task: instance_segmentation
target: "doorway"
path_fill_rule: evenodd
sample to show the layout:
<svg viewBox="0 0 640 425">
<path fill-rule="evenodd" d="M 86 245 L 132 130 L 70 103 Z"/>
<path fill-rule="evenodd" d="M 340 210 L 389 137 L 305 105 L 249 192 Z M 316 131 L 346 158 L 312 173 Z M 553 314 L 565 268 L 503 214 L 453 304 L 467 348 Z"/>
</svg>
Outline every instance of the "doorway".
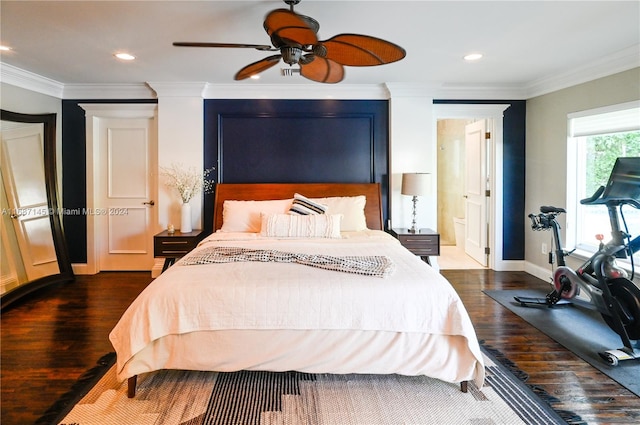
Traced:
<svg viewBox="0 0 640 425">
<path fill-rule="evenodd" d="M 475 219 L 469 220 L 469 209 L 467 205 L 469 185 L 469 169 L 487 168 L 474 163 L 472 168 L 467 162 L 480 159 L 475 157 L 478 150 L 469 151 L 467 134 L 471 126 L 483 125 L 485 120 L 467 119 L 439 119 L 437 123 L 437 152 L 438 184 L 437 193 L 438 227 L 441 238 L 441 253 L 439 261 L 440 269 L 471 269 L 486 268 L 486 257 L 476 259 L 467 252 L 471 247 L 469 241 L 469 229 L 468 224 L 479 221 Z M 481 225 L 486 228 L 486 219 Z M 484 178 L 487 170 L 483 170 Z"/>
<path fill-rule="evenodd" d="M 156 104 L 79 104 L 85 110 L 87 135 L 87 264 L 85 274 L 94 274 L 104 270 L 151 270 L 154 264 L 153 235 L 157 230 L 158 214 L 154 205 L 157 198 L 157 184 L 155 180 L 157 160 Z"/>
<path fill-rule="evenodd" d="M 489 152 L 487 156 L 487 174 L 489 178 L 486 189 L 490 192 L 487 201 L 487 236 L 488 268 L 498 271 L 508 269 L 507 263 L 502 259 L 502 174 L 503 112 L 511 105 L 505 104 L 434 104 L 434 136 L 433 154 L 438 160 L 438 168 L 437 177 L 439 193 L 442 184 L 463 190 L 466 167 L 463 148 L 465 140 L 464 127 L 469 123 L 480 120 L 487 120 L 490 126 L 491 137 Z M 450 197 L 438 197 L 437 215 L 438 231 L 441 235 L 441 255 L 438 262 L 441 267 L 454 267 L 455 261 L 448 261 L 450 256 L 457 254 L 457 250 L 448 249 L 455 246 L 455 240 L 454 217 L 463 218 L 465 213 L 464 193 L 460 192 L 457 198 L 455 194 Z M 457 150 L 454 144 L 448 149 L 454 159 L 440 160 L 441 152 L 441 141 L 438 134 L 438 121 L 449 120 L 460 121 L 461 135 L 455 137 L 459 139 Z M 445 181 L 449 173 L 457 174 L 455 181 L 460 178 L 459 183 Z M 472 265 L 464 262 L 466 269 Z M 456 206 L 451 206 L 450 198 Z"/>
</svg>

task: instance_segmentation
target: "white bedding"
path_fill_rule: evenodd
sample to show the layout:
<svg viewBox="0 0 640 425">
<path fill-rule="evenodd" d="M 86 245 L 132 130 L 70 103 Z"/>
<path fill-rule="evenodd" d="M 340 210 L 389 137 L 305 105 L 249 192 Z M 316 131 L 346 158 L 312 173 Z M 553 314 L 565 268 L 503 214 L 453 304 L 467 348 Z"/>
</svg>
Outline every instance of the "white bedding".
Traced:
<svg viewBox="0 0 640 425">
<path fill-rule="evenodd" d="M 176 368 L 212 370 L 241 368 L 305 369 L 305 362 L 309 363 L 308 371 L 335 373 L 386 373 L 425 374 L 452 381 L 473 380 L 481 386 L 485 375 L 481 353 L 471 321 L 459 297 L 446 279 L 399 244 L 397 240 L 383 231 L 343 232 L 341 239 L 278 239 L 262 237 L 256 233 L 215 233 L 203 241 L 194 252 L 212 245 L 338 256 L 387 256 L 395 264 L 395 271 L 386 278 L 359 275 L 288 263 L 240 262 L 184 266 L 184 257 L 151 283 L 129 307 L 110 334 L 110 339 L 117 353 L 118 379 L 125 379 L 136 374 L 161 368 Z M 322 363 L 315 353 L 307 359 L 302 352 L 287 360 L 287 353 L 296 349 L 278 346 L 278 355 L 262 359 L 254 352 L 246 365 L 237 350 L 253 338 L 279 332 L 298 338 L 304 333 L 327 336 L 332 331 L 342 339 L 350 334 L 387 336 L 387 340 L 371 344 L 373 353 L 393 353 L 393 365 L 368 365 L 360 359 L 356 370 L 346 370 L 338 355 L 328 370 L 317 370 Z M 220 338 L 235 332 L 243 345 L 232 347 L 233 343 L 210 342 L 211 338 Z M 212 364 L 206 365 L 206 357 L 196 353 L 204 347 L 208 350 L 231 350 L 211 357 Z M 239 359 L 235 366 L 223 366 L 226 357 Z M 409 340 L 420 341 L 418 346 L 407 346 Z M 341 346 L 334 352 L 349 355 Z M 402 362 L 403 351 L 410 357 Z M 357 349 L 367 349 L 366 343 Z"/>
</svg>

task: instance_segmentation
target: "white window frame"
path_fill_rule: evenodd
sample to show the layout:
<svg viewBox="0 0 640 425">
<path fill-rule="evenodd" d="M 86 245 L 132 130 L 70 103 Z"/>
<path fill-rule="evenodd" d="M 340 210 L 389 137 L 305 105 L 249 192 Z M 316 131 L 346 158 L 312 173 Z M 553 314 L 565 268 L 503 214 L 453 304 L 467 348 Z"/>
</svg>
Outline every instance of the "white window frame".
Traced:
<svg viewBox="0 0 640 425">
<path fill-rule="evenodd" d="M 578 244 L 578 229 L 582 226 L 581 219 L 578 215 L 578 206 L 581 196 L 578 195 L 578 171 L 585 168 L 584 144 L 579 143 L 580 139 L 592 135 L 640 130 L 640 100 L 567 114 L 567 174 L 566 178 L 567 186 L 567 197 L 565 243 L 567 249 L 576 249 L 574 255 L 580 258 L 589 258 L 595 251 L 593 246 Z M 610 239 L 610 234 L 605 234 L 605 242 Z M 622 260 L 623 264 L 629 261 Z"/>
</svg>

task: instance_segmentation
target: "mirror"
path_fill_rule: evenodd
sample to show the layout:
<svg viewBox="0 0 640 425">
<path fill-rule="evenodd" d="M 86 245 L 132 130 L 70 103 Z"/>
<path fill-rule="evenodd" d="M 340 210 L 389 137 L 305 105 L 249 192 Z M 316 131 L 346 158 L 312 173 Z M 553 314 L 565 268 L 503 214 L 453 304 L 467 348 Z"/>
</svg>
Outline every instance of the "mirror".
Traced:
<svg viewBox="0 0 640 425">
<path fill-rule="evenodd" d="M 56 161 L 56 114 L 29 115 L 1 110 L 0 121 L 0 201 L 1 207 L 0 262 L 1 272 L 0 287 L 1 309 L 5 308 L 24 296 L 49 285 L 70 281 L 74 279 L 62 228 L 61 209 L 58 203 Z"/>
</svg>

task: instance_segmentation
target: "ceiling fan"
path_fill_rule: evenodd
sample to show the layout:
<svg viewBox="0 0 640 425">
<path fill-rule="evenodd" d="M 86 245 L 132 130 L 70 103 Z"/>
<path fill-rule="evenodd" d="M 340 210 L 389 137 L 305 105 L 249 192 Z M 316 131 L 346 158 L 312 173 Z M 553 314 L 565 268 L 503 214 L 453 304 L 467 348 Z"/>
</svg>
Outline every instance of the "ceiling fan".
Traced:
<svg viewBox="0 0 640 425">
<path fill-rule="evenodd" d="M 279 51 L 280 53 L 265 58 L 244 67 L 235 74 L 234 80 L 243 80 L 275 66 L 281 59 L 290 66 L 299 64 L 301 76 L 320 83 L 338 83 L 344 79 L 344 66 L 375 66 L 394 62 L 403 59 L 406 55 L 405 49 L 395 44 L 372 36 L 346 33 L 337 35 L 327 40 L 318 40 L 319 23 L 315 19 L 294 12 L 293 7 L 302 0 L 282 0 L 291 8 L 273 10 L 267 14 L 264 23 L 264 28 L 270 37 L 272 45 L 201 42 L 174 42 L 173 46 L 192 47 L 251 48 L 263 51 Z"/>
</svg>

